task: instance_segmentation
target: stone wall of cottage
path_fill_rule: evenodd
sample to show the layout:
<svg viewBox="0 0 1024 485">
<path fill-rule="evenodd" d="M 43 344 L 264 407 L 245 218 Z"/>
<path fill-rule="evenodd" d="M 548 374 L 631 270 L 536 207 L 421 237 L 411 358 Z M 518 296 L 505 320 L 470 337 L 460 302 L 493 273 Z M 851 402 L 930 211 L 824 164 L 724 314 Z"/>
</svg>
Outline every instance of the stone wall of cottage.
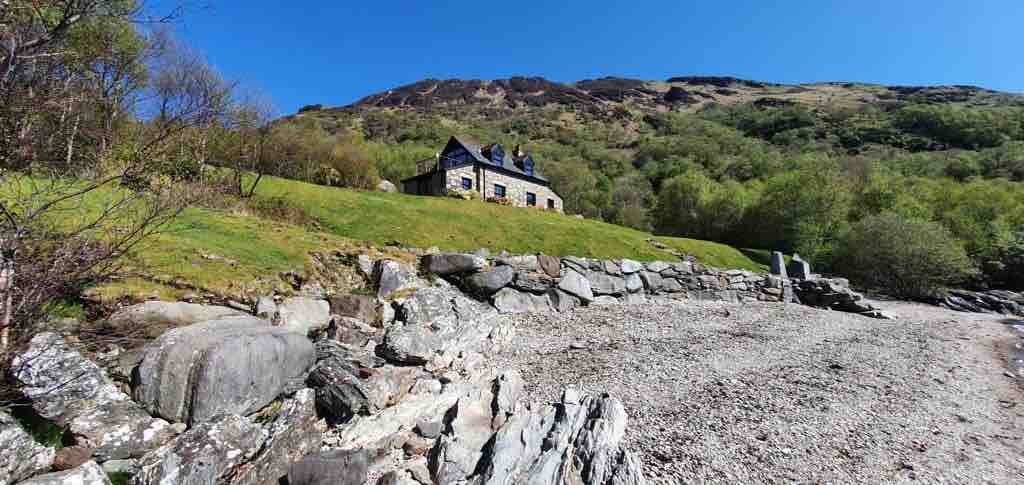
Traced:
<svg viewBox="0 0 1024 485">
<path fill-rule="evenodd" d="M 444 173 L 446 174 L 445 193 L 447 193 L 452 190 L 461 190 L 463 186 L 461 181 L 464 177 L 473 180 L 473 189 L 475 190 L 477 186 L 477 176 L 476 171 L 473 165 L 464 166 L 448 170 Z"/>
<path fill-rule="evenodd" d="M 554 201 L 554 209 L 559 212 L 563 212 L 563 200 L 548 187 L 485 168 L 480 173 L 481 186 L 485 198 L 495 197 L 494 184 L 499 184 L 506 187 L 506 196 L 516 207 L 527 207 L 527 192 L 536 194 L 536 208 L 547 208 L 549 198 Z"/>
</svg>

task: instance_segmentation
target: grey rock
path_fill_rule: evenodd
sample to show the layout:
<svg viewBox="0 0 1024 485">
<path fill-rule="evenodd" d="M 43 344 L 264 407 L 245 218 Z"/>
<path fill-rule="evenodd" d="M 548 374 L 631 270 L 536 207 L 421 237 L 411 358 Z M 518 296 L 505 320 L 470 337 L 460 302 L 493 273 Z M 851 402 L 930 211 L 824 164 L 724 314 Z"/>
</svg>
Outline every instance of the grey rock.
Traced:
<svg viewBox="0 0 1024 485">
<path fill-rule="evenodd" d="M 589 280 L 584 276 L 578 272 L 570 269 L 567 269 L 562 272 L 558 288 L 563 291 L 579 298 L 586 302 L 591 302 L 594 298 L 594 294 Z"/>
<path fill-rule="evenodd" d="M 419 435 L 425 438 L 432 439 L 436 438 L 442 433 L 442 423 L 439 421 L 424 421 L 417 424 L 415 430 Z"/>
<path fill-rule="evenodd" d="M 517 289 L 524 291 L 538 294 L 545 293 L 556 284 L 554 279 L 545 273 L 537 272 L 517 272 L 512 286 Z"/>
<path fill-rule="evenodd" d="M 54 458 L 52 469 L 58 471 L 70 470 L 90 461 L 92 453 L 90 449 L 83 446 L 76 445 L 72 446 L 66 446 L 62 449 L 58 450 Z"/>
<path fill-rule="evenodd" d="M 417 276 L 415 268 L 410 265 L 396 261 L 390 260 L 379 260 L 375 263 L 373 280 L 377 287 L 377 297 L 382 298 L 387 297 L 398 291 L 425 287 L 425 283 Z"/>
<path fill-rule="evenodd" d="M 18 423 L 13 417 L 4 411 L 0 409 L 0 450 L 4 450 L 0 454 L 0 485 L 9 485 L 49 469 L 54 461 L 55 455 L 55 449 L 38 444 Z"/>
<path fill-rule="evenodd" d="M 307 384 L 315 390 L 317 407 L 321 415 L 334 423 L 346 421 L 356 414 L 372 414 L 400 400 L 409 393 L 421 371 L 415 367 L 398 367 L 387 365 L 379 358 L 368 356 L 360 356 L 353 348 L 328 340 L 323 340 L 316 343 L 318 360 L 307 380 Z"/>
<path fill-rule="evenodd" d="M 786 267 L 786 272 L 790 278 L 801 280 L 805 280 L 812 279 L 812 275 L 810 265 L 796 254 L 791 259 L 790 263 Z"/>
<path fill-rule="evenodd" d="M 580 299 L 566 292 L 556 288 L 552 288 L 548 293 L 548 295 L 552 309 L 558 312 L 566 312 L 572 310 L 580 305 Z"/>
<path fill-rule="evenodd" d="M 272 296 L 263 296 L 258 298 L 254 310 L 254 314 L 258 317 L 274 322 L 278 317 L 278 310 L 276 302 Z"/>
<path fill-rule="evenodd" d="M 89 461 L 74 469 L 41 475 L 32 478 L 19 483 L 21 485 L 110 485 L 111 483 L 103 469 L 94 461 Z"/>
<path fill-rule="evenodd" d="M 786 277 L 785 259 L 782 254 L 777 251 L 771 251 L 771 274 L 778 276 Z"/>
<path fill-rule="evenodd" d="M 516 274 L 515 269 L 510 266 L 499 266 L 489 271 L 485 271 L 474 274 L 465 279 L 465 283 L 469 290 L 479 295 L 486 296 L 492 295 L 512 282 Z"/>
<path fill-rule="evenodd" d="M 482 270 L 486 266 L 486 261 L 484 258 L 470 254 L 454 253 L 444 253 L 440 254 L 429 255 L 424 258 L 424 268 L 431 273 L 441 276 L 446 276 L 459 274 L 470 273 Z"/>
<path fill-rule="evenodd" d="M 330 313 L 336 315 L 358 319 L 368 324 L 374 325 L 380 322 L 378 310 L 379 305 L 375 297 L 363 295 L 355 295 L 348 294 L 344 295 L 335 295 L 329 299 Z"/>
<path fill-rule="evenodd" d="M 540 268 L 538 256 L 534 255 L 520 255 L 518 256 L 512 256 L 500 257 L 496 259 L 496 263 L 500 265 L 505 265 L 514 267 L 517 271 L 538 271 Z"/>
<path fill-rule="evenodd" d="M 422 365 L 430 361 L 438 354 L 447 350 L 457 353 L 463 350 L 474 350 L 485 343 L 498 322 L 493 321 L 497 313 L 493 307 L 467 298 L 453 289 L 427 288 L 418 291 L 403 303 L 399 312 L 399 321 L 389 327 L 382 343 L 377 348 L 378 354 L 392 362 L 402 364 Z"/>
<path fill-rule="evenodd" d="M 524 412 L 515 414 L 499 429 L 487 451 L 480 459 L 477 469 L 482 471 L 474 478 L 482 485 L 521 483 L 537 484 L 546 483 L 643 485 L 647 483 L 639 461 L 623 444 L 626 418 L 625 410 L 619 400 L 605 396 L 597 398 L 567 390 L 561 401 L 554 406 L 534 406 Z"/>
<path fill-rule="evenodd" d="M 664 278 L 663 281 L 662 291 L 666 293 L 679 293 L 684 291 L 685 289 L 681 283 L 677 279 L 671 278 Z"/>
<path fill-rule="evenodd" d="M 278 483 L 278 478 L 286 475 L 292 464 L 298 462 L 304 457 L 319 450 L 324 429 L 316 413 L 314 393 L 312 389 L 305 389 L 297 392 L 292 398 L 286 399 L 281 403 L 280 408 L 264 428 L 267 436 L 258 453 L 249 461 L 237 467 L 232 471 L 231 478 L 227 483 L 235 485 L 273 485 Z"/>
<path fill-rule="evenodd" d="M 617 276 L 621 276 L 623 274 L 619 264 L 614 261 L 608 260 L 602 262 L 601 270 L 608 274 Z"/>
<path fill-rule="evenodd" d="M 245 312 L 222 306 L 216 306 L 179 302 L 147 301 L 118 311 L 109 318 L 110 324 L 115 328 L 133 331 L 154 339 L 169 328 L 185 326 L 204 321 L 233 316 L 247 315 Z"/>
<path fill-rule="evenodd" d="M 134 474 L 137 469 L 137 460 L 131 459 L 126 459 L 124 460 L 110 460 L 102 463 L 102 468 L 104 472 L 108 474 L 121 473 Z"/>
<path fill-rule="evenodd" d="M 383 178 L 377 185 L 377 191 L 381 192 L 392 193 L 396 193 L 398 190 L 395 184 Z"/>
<path fill-rule="evenodd" d="M 677 276 L 681 276 L 690 275 L 694 272 L 693 268 L 693 264 L 687 261 L 683 261 L 685 262 L 673 263 L 671 265 L 671 269 L 675 272 Z"/>
<path fill-rule="evenodd" d="M 489 257 L 490 257 L 490 251 L 486 248 L 480 248 L 475 251 L 474 251 L 473 255 L 478 257 L 485 258 L 485 259 Z"/>
<path fill-rule="evenodd" d="M 624 277 L 626 291 L 630 293 L 635 293 L 641 291 L 644 287 L 644 283 L 642 279 L 639 274 L 635 273 L 630 273 Z"/>
<path fill-rule="evenodd" d="M 325 338 L 348 344 L 362 346 L 366 345 L 374 341 L 378 334 L 378 329 L 361 320 L 353 318 L 340 316 L 334 316 L 323 334 Z"/>
<path fill-rule="evenodd" d="M 597 297 L 589 304 L 594 305 L 614 305 L 620 303 L 617 297 L 609 295 L 602 295 Z"/>
<path fill-rule="evenodd" d="M 374 267 L 373 262 L 368 255 L 364 254 L 359 254 L 356 259 L 356 267 L 360 275 L 365 278 L 369 279 L 373 277 L 373 269 Z"/>
<path fill-rule="evenodd" d="M 556 278 L 560 275 L 561 267 L 561 260 L 556 257 L 544 255 L 538 255 L 537 257 L 539 266 L 542 271 L 549 276 Z"/>
<path fill-rule="evenodd" d="M 330 322 L 330 305 L 326 300 L 309 297 L 293 297 L 284 300 L 278 307 L 279 325 L 283 328 L 305 335 L 312 331 L 325 328 Z"/>
<path fill-rule="evenodd" d="M 154 414 L 176 422 L 198 423 L 222 413 L 250 414 L 268 404 L 282 392 L 302 382 L 316 358 L 312 343 L 302 335 L 282 328 L 267 326 L 264 321 L 251 317 L 242 317 L 211 321 L 172 330 L 146 346 L 143 359 L 136 372 L 137 376 L 133 392 L 136 400 Z"/>
<path fill-rule="evenodd" d="M 659 261 L 651 262 L 646 264 L 646 269 L 651 272 L 656 273 L 660 273 L 665 270 L 671 268 L 670 264 L 665 262 Z"/>
<path fill-rule="evenodd" d="M 627 259 L 622 259 L 619 263 L 620 268 L 622 273 L 627 275 L 636 273 L 644 269 L 643 265 L 639 262 Z"/>
<path fill-rule="evenodd" d="M 561 261 L 566 267 L 571 268 L 579 272 L 585 272 L 590 270 L 590 264 L 587 259 L 570 256 L 562 257 Z"/>
<path fill-rule="evenodd" d="M 37 334 L 30 342 L 28 349 L 12 361 L 12 373 L 23 386 L 21 391 L 28 397 L 37 413 L 41 416 L 69 429 L 78 444 L 93 449 L 95 457 L 106 460 L 138 456 L 168 440 L 173 435 L 166 421 L 152 418 L 114 385 L 97 365 L 69 347 L 60 336 L 49 332 Z"/>
<path fill-rule="evenodd" d="M 519 291 L 512 288 L 504 288 L 494 295 L 493 300 L 494 307 L 501 313 L 542 313 L 551 311 L 550 300 L 546 294 L 538 295 Z"/>
<path fill-rule="evenodd" d="M 657 294 L 663 291 L 665 287 L 665 280 L 658 272 L 650 271 L 644 271 L 639 273 L 641 281 L 646 288 L 647 292 L 654 294 Z"/>
<path fill-rule="evenodd" d="M 289 485 L 362 485 L 366 482 L 370 460 L 370 450 L 336 450 L 308 456 L 292 466 L 287 475 Z"/>
<path fill-rule="evenodd" d="M 258 425 L 243 417 L 232 414 L 223 414 L 193 427 L 173 441 L 147 454 L 138 461 L 138 471 L 128 482 L 133 485 L 162 485 L 166 484 L 187 485 L 214 485 L 227 482 L 229 472 L 255 456 L 266 439 L 268 433 Z"/>
</svg>

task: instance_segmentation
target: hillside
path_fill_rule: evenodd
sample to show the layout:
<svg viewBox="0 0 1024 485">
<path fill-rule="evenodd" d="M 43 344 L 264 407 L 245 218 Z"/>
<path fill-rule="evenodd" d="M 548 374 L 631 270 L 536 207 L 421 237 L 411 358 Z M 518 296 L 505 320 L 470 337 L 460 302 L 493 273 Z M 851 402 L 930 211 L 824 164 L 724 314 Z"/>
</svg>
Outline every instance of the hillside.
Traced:
<svg viewBox="0 0 1024 485">
<path fill-rule="evenodd" d="M 222 209 L 190 208 L 169 227 L 139 250 L 134 261 L 135 275 L 94 290 L 103 300 L 138 299 L 154 294 L 172 300 L 189 293 L 211 292 L 225 298 L 252 299 L 279 282 L 278 273 L 292 271 L 309 273 L 316 270 L 313 254 L 325 255 L 367 251 L 368 246 L 394 246 L 469 251 L 481 248 L 523 254 L 577 255 L 590 257 L 674 260 L 673 256 L 649 244 L 651 234 L 611 224 L 557 214 L 472 201 L 342 189 L 272 177 L 261 182 L 253 201 Z M 727 245 L 682 238 L 657 238 L 661 243 L 714 267 L 763 270 L 767 254 L 754 251 L 743 252 Z"/>
<path fill-rule="evenodd" d="M 428 79 L 368 96 L 340 110 L 356 112 L 384 108 L 406 108 L 428 112 L 448 107 L 479 106 L 508 109 L 557 105 L 593 114 L 612 113 L 620 107 L 636 107 L 654 111 L 675 110 L 696 111 L 711 104 L 734 105 L 752 102 L 762 106 L 776 106 L 794 104 L 828 106 L 891 105 L 908 102 L 921 102 L 975 106 L 1024 105 L 1024 96 L 996 91 L 974 86 L 887 86 L 863 83 L 829 82 L 789 85 L 719 76 L 680 76 L 658 81 L 608 77 L 565 84 L 538 77 L 518 77 L 490 81 L 453 79 L 443 80 Z"/>
</svg>

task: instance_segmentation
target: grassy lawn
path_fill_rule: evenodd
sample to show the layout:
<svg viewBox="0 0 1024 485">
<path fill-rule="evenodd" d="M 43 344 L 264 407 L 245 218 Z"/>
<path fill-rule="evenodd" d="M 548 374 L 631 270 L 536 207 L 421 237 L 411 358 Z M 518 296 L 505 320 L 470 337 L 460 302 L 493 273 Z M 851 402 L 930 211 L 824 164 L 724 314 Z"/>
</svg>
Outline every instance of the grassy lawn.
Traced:
<svg viewBox="0 0 1024 485">
<path fill-rule="evenodd" d="M 155 296 L 165 299 L 179 298 L 193 287 L 232 296 L 264 292 L 280 282 L 277 276 L 281 271 L 306 269 L 310 252 L 340 249 L 346 252 L 370 245 L 383 246 L 392 244 L 424 248 L 436 246 L 447 251 L 470 251 L 483 247 L 495 252 L 538 253 L 605 258 L 629 258 L 643 261 L 676 259 L 668 253 L 657 249 L 648 242 L 652 234 L 606 223 L 537 210 L 508 207 L 476 201 L 340 189 L 269 177 L 259 185 L 255 195 L 264 201 L 282 197 L 317 222 L 313 225 L 271 220 L 246 211 L 189 208 L 159 235 L 137 248 L 134 267 L 147 278 L 134 277 L 109 283 L 95 290 L 105 301 L 123 296 Z M 711 266 L 757 270 L 766 268 L 756 252 L 745 253 L 728 245 L 681 238 L 657 237 L 660 241 Z"/>
</svg>

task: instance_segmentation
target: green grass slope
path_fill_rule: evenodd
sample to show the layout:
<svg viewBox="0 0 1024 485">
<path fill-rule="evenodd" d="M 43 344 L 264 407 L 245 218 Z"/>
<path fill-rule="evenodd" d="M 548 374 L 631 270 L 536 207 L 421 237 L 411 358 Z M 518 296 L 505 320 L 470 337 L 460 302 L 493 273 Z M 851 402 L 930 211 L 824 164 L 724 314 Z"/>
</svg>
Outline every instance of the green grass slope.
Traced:
<svg viewBox="0 0 1024 485">
<path fill-rule="evenodd" d="M 629 258 L 643 261 L 676 259 L 667 252 L 654 248 L 648 241 L 653 235 L 617 225 L 537 210 L 502 206 L 485 202 L 339 189 L 272 177 L 263 179 L 256 192 L 257 204 L 282 197 L 316 223 L 306 225 L 266 219 L 245 211 L 189 208 L 166 231 L 140 247 L 136 256 L 138 267 L 148 278 L 131 278 L 103 286 L 99 291 L 106 300 L 128 295 L 154 295 L 164 298 L 177 298 L 187 291 L 164 283 L 178 281 L 187 282 L 189 286 L 231 294 L 247 293 L 260 285 L 259 278 L 272 285 L 278 272 L 305 268 L 311 251 L 347 250 L 367 246 L 397 245 L 465 252 L 484 247 L 494 252 L 537 253 L 605 258 Z M 679 238 L 658 237 L 659 241 L 674 249 L 694 256 L 709 266 L 762 270 L 765 266 L 738 249 L 718 243 Z"/>
</svg>

